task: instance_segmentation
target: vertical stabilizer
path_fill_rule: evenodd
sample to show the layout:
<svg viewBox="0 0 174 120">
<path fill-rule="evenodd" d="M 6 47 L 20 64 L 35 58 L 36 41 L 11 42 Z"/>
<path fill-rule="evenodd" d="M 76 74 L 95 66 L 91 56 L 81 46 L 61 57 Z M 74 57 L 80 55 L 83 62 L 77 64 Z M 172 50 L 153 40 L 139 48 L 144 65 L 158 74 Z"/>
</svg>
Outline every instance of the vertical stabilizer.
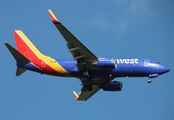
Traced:
<svg viewBox="0 0 174 120">
<path fill-rule="evenodd" d="M 32 43 L 25 35 L 21 30 L 15 30 L 14 32 L 14 36 L 16 44 L 17 50 L 21 53 L 31 61 L 35 59 L 39 59 L 43 58 L 44 55 L 35 47 Z"/>
</svg>

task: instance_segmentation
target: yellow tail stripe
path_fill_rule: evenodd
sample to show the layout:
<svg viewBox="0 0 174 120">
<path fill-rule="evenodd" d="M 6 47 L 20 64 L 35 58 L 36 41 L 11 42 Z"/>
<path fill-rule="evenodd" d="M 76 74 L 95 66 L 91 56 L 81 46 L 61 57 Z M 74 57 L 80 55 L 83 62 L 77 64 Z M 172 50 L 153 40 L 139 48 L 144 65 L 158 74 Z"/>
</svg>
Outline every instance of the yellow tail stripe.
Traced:
<svg viewBox="0 0 174 120">
<path fill-rule="evenodd" d="M 32 43 L 25 35 L 21 30 L 17 30 L 14 32 L 18 32 L 17 33 L 21 38 L 28 46 L 38 58 L 46 63 L 46 64 L 59 73 L 66 76 L 71 76 L 58 62 L 54 63 L 49 62 L 53 60 L 51 57 L 46 56 L 41 53 L 40 52 Z"/>
<path fill-rule="evenodd" d="M 42 58 L 44 58 L 44 55 L 40 53 L 40 52 L 31 42 L 25 35 L 21 30 L 15 30 L 15 31 L 22 39 L 28 46 L 29 48 L 30 46 L 30 48 L 33 52 L 33 54 L 34 52 L 36 56 L 41 59 Z"/>
</svg>

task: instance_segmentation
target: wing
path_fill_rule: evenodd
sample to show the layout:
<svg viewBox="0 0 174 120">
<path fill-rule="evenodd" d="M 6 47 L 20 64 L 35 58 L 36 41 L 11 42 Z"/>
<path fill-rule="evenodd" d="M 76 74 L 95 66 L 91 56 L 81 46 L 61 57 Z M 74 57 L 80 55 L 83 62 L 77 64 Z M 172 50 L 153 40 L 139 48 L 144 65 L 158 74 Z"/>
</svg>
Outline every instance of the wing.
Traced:
<svg viewBox="0 0 174 120">
<path fill-rule="evenodd" d="M 74 97 L 76 100 L 81 101 L 86 101 L 91 97 L 97 92 L 100 90 L 100 86 L 98 85 L 92 85 L 92 89 L 93 87 L 92 91 L 88 91 L 83 85 L 83 89 L 82 87 L 81 92 L 79 96 L 75 91 L 73 91 Z"/>
<path fill-rule="evenodd" d="M 79 70 L 84 70 L 87 66 L 88 64 L 88 66 L 93 62 L 94 62 L 99 58 L 93 53 L 84 45 L 68 30 L 65 26 L 60 23 L 51 10 L 48 10 L 50 17 L 52 21 L 56 27 L 62 35 L 67 42 L 67 46 L 69 50 L 67 51 L 71 52 L 71 53 L 75 60 L 77 60 L 77 65 Z"/>
</svg>

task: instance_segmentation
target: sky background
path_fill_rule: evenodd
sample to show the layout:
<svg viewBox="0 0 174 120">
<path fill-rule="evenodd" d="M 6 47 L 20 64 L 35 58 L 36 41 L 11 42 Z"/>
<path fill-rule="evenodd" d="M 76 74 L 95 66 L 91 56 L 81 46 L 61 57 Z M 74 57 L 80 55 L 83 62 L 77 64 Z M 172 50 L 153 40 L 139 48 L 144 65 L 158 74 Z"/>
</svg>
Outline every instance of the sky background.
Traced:
<svg viewBox="0 0 174 120">
<path fill-rule="evenodd" d="M 1 0 L 0 5 L 0 54 L 1 58 L 0 67 L 0 120 L 67 120 L 71 119 L 82 120 L 96 119 L 103 120 L 110 120 L 114 119 L 121 120 L 174 120 L 174 78 L 173 80 L 174 60 L 174 0 L 110 0 L 106 1 L 100 0 L 91 1 L 87 0 L 46 0 L 42 1 L 30 0 Z M 73 57 L 67 50 L 65 41 L 51 21 L 46 10 L 51 9 L 60 21 L 84 44 L 99 57 L 132 58 L 147 58 L 159 61 L 163 64 L 171 68 L 170 72 L 152 80 L 151 84 L 147 84 L 147 78 L 120 78 L 114 79 L 123 82 L 123 90 L 120 92 L 105 92 L 101 90 L 86 102 L 75 101 L 72 93 L 73 89 L 80 93 L 81 85 L 79 79 L 55 77 L 44 75 L 28 71 L 18 77 L 15 76 L 16 66 L 15 61 L 3 43 L 8 41 L 13 47 L 15 44 L 13 34 L 13 30 L 17 29 L 21 29 L 26 35 L 35 45 L 41 52 L 52 57 L 63 58 Z"/>
</svg>

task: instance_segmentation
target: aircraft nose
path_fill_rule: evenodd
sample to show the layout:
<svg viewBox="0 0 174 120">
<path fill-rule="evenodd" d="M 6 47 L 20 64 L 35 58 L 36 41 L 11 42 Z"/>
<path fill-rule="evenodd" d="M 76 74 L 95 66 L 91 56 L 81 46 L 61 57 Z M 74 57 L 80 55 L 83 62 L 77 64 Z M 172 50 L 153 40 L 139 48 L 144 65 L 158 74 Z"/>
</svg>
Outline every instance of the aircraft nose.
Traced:
<svg viewBox="0 0 174 120">
<path fill-rule="evenodd" d="M 162 72 L 165 73 L 169 72 L 170 70 L 171 69 L 165 66 L 162 66 Z"/>
<path fill-rule="evenodd" d="M 165 74 L 166 73 L 170 71 L 170 68 L 166 67 L 164 67 Z"/>
</svg>

